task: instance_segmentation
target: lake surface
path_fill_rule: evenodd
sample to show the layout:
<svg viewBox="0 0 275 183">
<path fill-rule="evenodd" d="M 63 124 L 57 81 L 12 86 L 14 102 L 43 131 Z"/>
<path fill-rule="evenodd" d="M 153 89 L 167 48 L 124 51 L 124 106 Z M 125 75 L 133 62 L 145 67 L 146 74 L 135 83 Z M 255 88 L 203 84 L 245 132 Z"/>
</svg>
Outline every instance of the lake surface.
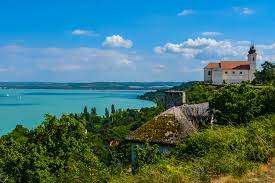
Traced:
<svg viewBox="0 0 275 183">
<path fill-rule="evenodd" d="M 58 90 L 36 89 L 0 89 L 0 136 L 12 130 L 17 124 L 21 124 L 28 128 L 33 128 L 41 123 L 46 113 L 47 113 L 59 116 L 65 113 L 77 113 L 83 111 L 84 106 L 86 106 L 90 109 L 92 107 L 96 107 L 99 115 L 103 115 L 106 107 L 110 108 L 113 103 L 118 110 L 120 108 L 125 109 L 130 108 L 135 109 L 139 109 L 143 107 L 150 107 L 155 105 L 153 102 L 136 99 L 137 95 L 141 95 L 148 91 L 132 90 Z"/>
</svg>

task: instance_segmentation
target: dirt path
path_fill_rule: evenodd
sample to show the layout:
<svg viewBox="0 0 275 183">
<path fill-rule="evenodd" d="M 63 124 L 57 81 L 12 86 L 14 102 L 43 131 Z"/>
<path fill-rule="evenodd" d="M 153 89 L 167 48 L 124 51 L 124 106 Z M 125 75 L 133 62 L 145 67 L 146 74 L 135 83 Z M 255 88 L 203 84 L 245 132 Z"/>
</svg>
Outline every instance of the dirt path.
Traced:
<svg viewBox="0 0 275 183">
<path fill-rule="evenodd" d="M 260 171 L 262 173 L 260 173 L 252 178 L 248 178 L 246 182 L 253 183 L 275 183 L 275 158 L 273 158 L 269 164 L 265 166 L 262 167 Z"/>
</svg>

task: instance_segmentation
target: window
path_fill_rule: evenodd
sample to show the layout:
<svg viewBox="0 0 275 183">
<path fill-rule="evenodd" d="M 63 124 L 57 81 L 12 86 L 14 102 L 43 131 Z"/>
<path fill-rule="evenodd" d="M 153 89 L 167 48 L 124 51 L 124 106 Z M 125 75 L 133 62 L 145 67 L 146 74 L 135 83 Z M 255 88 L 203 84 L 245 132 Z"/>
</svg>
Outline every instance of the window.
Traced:
<svg viewBox="0 0 275 183">
<path fill-rule="evenodd" d="M 239 73 L 242 74 L 242 72 Z"/>
<path fill-rule="evenodd" d="M 210 76 L 211 75 L 211 71 L 208 71 L 208 75 Z"/>
<path fill-rule="evenodd" d="M 232 74 L 235 74 L 235 71 L 233 71 Z"/>
<path fill-rule="evenodd" d="M 253 57 L 253 61 L 255 61 L 255 57 Z"/>
<path fill-rule="evenodd" d="M 228 74 L 227 70 L 225 73 L 226 74 Z"/>
</svg>

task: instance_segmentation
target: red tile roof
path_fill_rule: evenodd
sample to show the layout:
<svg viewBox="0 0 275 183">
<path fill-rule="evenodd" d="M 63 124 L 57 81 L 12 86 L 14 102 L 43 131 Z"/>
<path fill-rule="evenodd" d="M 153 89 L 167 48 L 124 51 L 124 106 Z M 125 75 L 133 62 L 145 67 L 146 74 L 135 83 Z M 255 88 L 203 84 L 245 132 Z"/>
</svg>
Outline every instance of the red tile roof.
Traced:
<svg viewBox="0 0 275 183">
<path fill-rule="evenodd" d="M 205 68 L 211 69 L 215 68 L 219 68 L 220 67 L 220 63 L 215 63 L 211 62 L 213 63 L 208 63 L 208 64 Z"/>
<path fill-rule="evenodd" d="M 208 64 L 205 68 L 210 69 L 216 68 L 220 68 L 224 70 L 235 70 L 233 69 L 240 70 L 249 70 L 250 68 L 250 62 L 246 61 L 220 61 L 222 62 L 214 63 L 213 62 Z"/>
</svg>

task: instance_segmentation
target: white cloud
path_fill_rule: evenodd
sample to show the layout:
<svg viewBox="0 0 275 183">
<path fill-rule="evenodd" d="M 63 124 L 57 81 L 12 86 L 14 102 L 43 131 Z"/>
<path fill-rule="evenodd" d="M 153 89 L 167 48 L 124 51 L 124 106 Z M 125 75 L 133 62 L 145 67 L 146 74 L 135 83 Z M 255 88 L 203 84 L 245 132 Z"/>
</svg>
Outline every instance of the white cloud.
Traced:
<svg viewBox="0 0 275 183">
<path fill-rule="evenodd" d="M 165 64 L 166 60 L 158 55 L 151 54 L 147 55 L 145 54 L 141 55 L 137 52 L 131 50 L 127 50 L 106 49 L 85 47 L 67 48 L 54 47 L 38 48 L 27 47 L 15 45 L 8 46 L 0 46 L 0 72 L 0 80 L 5 81 L 43 81 L 72 82 L 114 81 L 171 81 L 182 80 L 183 75 L 180 71 L 180 67 L 177 63 L 177 60 L 173 60 L 175 64 Z M 10 72 L 6 69 L 11 66 L 15 68 L 15 72 Z M 164 74 L 157 74 L 161 72 Z"/>
<path fill-rule="evenodd" d="M 29 65 L 34 70 L 45 70 L 53 72 L 64 72 L 92 70 L 95 69 L 100 71 L 110 67 L 114 69 L 118 69 L 123 66 L 129 66 L 134 61 L 138 59 L 134 55 L 125 53 L 113 50 L 106 50 L 94 48 L 85 47 L 73 48 L 31 48 L 19 46 L 5 46 L 0 48 L 0 58 L 7 61 L 6 65 L 7 64 L 12 64 L 18 67 L 23 70 L 28 70 Z M 7 72 L 15 68 L 11 67 L 0 67 L 0 72 Z"/>
<path fill-rule="evenodd" d="M 202 72 L 203 70 L 204 69 L 200 67 L 196 68 L 183 67 L 181 71 L 181 72 L 186 73 L 193 73 Z"/>
<path fill-rule="evenodd" d="M 93 36 L 97 34 L 93 31 L 91 30 L 90 30 L 76 29 L 72 31 L 71 34 L 75 36 Z"/>
<path fill-rule="evenodd" d="M 114 36 L 109 36 L 105 38 L 105 41 L 101 44 L 106 47 L 110 47 L 114 48 L 118 47 L 131 48 L 133 46 L 133 42 L 130 40 L 124 39 L 122 36 L 118 35 L 112 35 Z"/>
<path fill-rule="evenodd" d="M 159 81 L 164 80 L 177 81 L 199 80 L 203 78 L 203 74 L 202 69 L 207 62 L 222 60 L 246 60 L 246 56 L 250 45 L 248 41 L 239 41 L 204 38 L 192 38 L 176 43 L 170 42 L 156 47 L 154 51 L 158 54 L 141 55 L 137 52 L 125 49 L 120 50 L 112 49 L 105 49 L 85 47 L 69 48 L 59 48 L 55 47 L 45 48 L 33 48 L 13 45 L 9 46 L 0 46 L 0 77 L 2 81 L 31 81 L 35 80 L 40 81 L 67 81 L 76 82 L 81 81 L 83 82 L 96 81 Z M 258 55 L 258 66 L 265 60 L 275 61 L 275 44 L 258 44 L 256 47 Z"/>
<path fill-rule="evenodd" d="M 118 63 L 121 64 L 123 64 L 128 65 L 132 63 L 132 61 L 126 58 L 121 58 L 123 59 L 120 59 Z"/>
<path fill-rule="evenodd" d="M 161 54 L 171 53 L 180 54 L 184 55 L 186 58 L 191 58 L 195 56 L 193 55 L 196 55 L 198 50 L 192 49 L 193 48 L 189 48 L 182 46 L 184 45 L 183 43 L 179 44 L 168 43 L 163 46 L 164 47 L 159 46 L 155 47 L 154 50 L 156 53 Z"/>
<path fill-rule="evenodd" d="M 187 39 L 183 44 L 183 46 L 192 47 L 210 46 L 216 46 L 220 44 L 225 44 L 229 42 L 224 41 L 220 42 L 214 39 L 210 38 L 201 38 L 199 37 L 195 39 Z"/>
<path fill-rule="evenodd" d="M 211 37 L 214 36 L 212 37 L 222 35 L 222 33 L 220 32 L 203 32 L 202 35 L 205 36 L 209 36 Z"/>
<path fill-rule="evenodd" d="M 159 46 L 155 47 L 155 53 L 163 55 L 179 55 L 191 61 L 194 60 L 198 60 L 201 64 L 206 63 L 210 61 L 221 60 L 246 60 L 246 55 L 250 45 L 249 42 L 245 41 L 218 40 L 209 38 L 197 38 L 195 39 L 188 39 L 181 43 L 169 43 L 162 45 L 164 46 Z M 275 54 L 275 44 L 266 44 L 262 45 L 255 45 L 258 53 L 258 61 L 267 60 L 272 60 L 273 57 L 271 56 Z"/>
<path fill-rule="evenodd" d="M 46 66 L 41 65 L 40 67 L 41 69 L 45 69 L 53 72 L 71 72 L 81 70 L 81 65 L 73 64 L 59 64 L 57 65 L 48 67 Z"/>
<path fill-rule="evenodd" d="M 241 40 L 242 41 L 238 41 L 235 43 L 242 45 L 246 45 L 247 46 L 251 45 L 251 41 Z"/>
<path fill-rule="evenodd" d="M 209 63 L 209 61 L 202 60 L 201 63 L 201 64 L 205 64 L 204 65 Z"/>
<path fill-rule="evenodd" d="M 191 9 L 187 9 L 185 10 L 184 10 L 177 14 L 177 16 L 185 16 L 197 13 L 193 10 Z"/>
<path fill-rule="evenodd" d="M 0 72 L 11 72 L 15 71 L 15 68 L 10 66 L 8 67 L 0 67 Z"/>
<path fill-rule="evenodd" d="M 257 45 L 257 48 L 265 49 L 270 50 L 275 49 L 275 44 L 267 45 L 259 44 L 261 45 Z"/>
<path fill-rule="evenodd" d="M 243 8 L 241 12 L 243 15 L 250 15 L 254 13 L 254 10 L 253 10 L 249 8 Z"/>
<path fill-rule="evenodd" d="M 162 72 L 165 68 L 165 65 L 161 64 L 157 64 L 159 65 L 155 65 L 152 70 L 153 72 L 158 73 Z"/>
<path fill-rule="evenodd" d="M 234 11 L 235 11 L 240 14 L 243 15 L 247 16 L 250 15 L 254 14 L 255 12 L 253 9 L 245 7 L 233 7 Z"/>
</svg>

